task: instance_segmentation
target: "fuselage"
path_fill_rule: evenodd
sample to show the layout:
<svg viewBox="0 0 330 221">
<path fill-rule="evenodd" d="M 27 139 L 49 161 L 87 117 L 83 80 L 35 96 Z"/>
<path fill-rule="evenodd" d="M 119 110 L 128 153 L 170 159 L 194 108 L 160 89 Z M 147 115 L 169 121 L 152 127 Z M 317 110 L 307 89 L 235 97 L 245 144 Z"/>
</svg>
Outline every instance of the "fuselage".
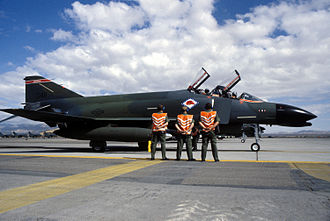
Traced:
<svg viewBox="0 0 330 221">
<path fill-rule="evenodd" d="M 194 115 L 195 122 L 199 121 L 200 113 L 207 103 L 211 103 L 213 108 L 217 113 L 220 119 L 219 129 L 215 129 L 217 134 L 239 136 L 253 134 L 257 139 L 259 132 L 263 130 L 258 124 L 290 126 L 308 126 L 312 124 L 307 121 L 317 117 L 311 113 L 293 106 L 266 102 L 245 92 L 235 99 L 235 93 L 230 93 L 230 89 L 238 83 L 240 79 L 239 73 L 235 70 L 237 77 L 225 87 L 219 85 L 209 92 L 199 88 L 210 76 L 202 67 L 202 77 L 198 77 L 196 81 L 185 90 L 128 94 L 104 96 L 85 97 L 51 81 L 41 76 L 25 76 L 25 104 L 24 109 L 0 109 L 2 111 L 33 120 L 44 122 L 50 126 L 58 126 L 54 133 L 67 138 L 90 140 L 90 145 L 95 149 L 99 148 L 104 149 L 107 141 L 138 141 L 143 147 L 150 140 L 152 124 L 151 115 L 157 111 L 158 104 L 163 104 L 170 120 L 167 132 L 176 135 L 175 125 L 177 116 L 180 112 L 182 105 L 188 106 L 190 114 Z M 12 116 L 1 121 L 14 118 Z"/>
<path fill-rule="evenodd" d="M 68 98 L 42 101 L 40 106 L 50 105 L 53 112 L 63 113 L 72 116 L 80 116 L 98 119 L 113 119 L 118 121 L 112 126 L 130 126 L 146 128 L 151 128 L 151 114 L 156 111 L 157 104 L 164 104 L 170 120 L 170 128 L 174 129 L 173 124 L 175 121 L 183 102 L 189 99 L 196 101 L 196 105 L 192 107 L 189 113 L 194 115 L 195 120 L 198 120 L 200 111 L 203 110 L 206 103 L 212 103 L 220 118 L 220 123 L 224 128 L 227 125 L 239 125 L 249 123 L 274 125 L 295 126 L 307 126 L 311 124 L 307 121 L 316 117 L 316 116 L 309 112 L 299 108 L 287 105 L 261 101 L 257 101 L 209 96 L 205 95 L 192 93 L 187 90 L 179 90 L 177 91 L 155 92 L 104 96 L 88 97 Z"/>
</svg>

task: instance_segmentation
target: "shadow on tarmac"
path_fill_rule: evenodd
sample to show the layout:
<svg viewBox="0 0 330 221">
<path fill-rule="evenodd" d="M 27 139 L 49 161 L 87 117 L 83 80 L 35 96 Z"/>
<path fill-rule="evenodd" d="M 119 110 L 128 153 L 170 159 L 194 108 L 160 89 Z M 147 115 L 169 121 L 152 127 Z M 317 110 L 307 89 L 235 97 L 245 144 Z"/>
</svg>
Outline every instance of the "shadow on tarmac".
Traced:
<svg viewBox="0 0 330 221">
<path fill-rule="evenodd" d="M 34 146 L 24 147 L 18 146 L 4 146 L 1 148 L 12 149 L 16 149 L 16 151 L 6 151 L 1 153 L 41 153 L 39 152 L 48 153 L 88 153 L 93 152 L 91 148 L 89 147 L 84 148 L 78 147 L 56 147 Z M 145 152 L 148 150 L 142 150 L 138 147 L 132 146 L 121 146 L 115 145 L 117 146 L 107 146 L 105 152 L 104 151 L 105 154 L 109 153 L 124 152 Z M 251 150 L 223 150 L 219 149 L 219 152 L 251 152 Z M 176 152 L 176 148 L 167 148 L 166 151 L 171 152 Z M 156 151 L 161 151 L 161 148 L 157 148 Z M 195 152 L 199 152 L 202 150 L 198 149 L 197 151 L 192 151 Z M 22 151 L 17 151 L 17 149 L 22 149 Z M 186 148 L 181 151 L 186 151 Z M 29 149 L 33 149 L 34 150 L 29 150 Z"/>
<path fill-rule="evenodd" d="M 64 153 L 62 152 L 69 153 L 73 152 L 80 153 L 78 152 L 84 153 L 93 152 L 91 148 L 89 147 L 84 148 L 78 147 L 55 147 L 35 146 L 26 147 L 16 146 L 5 146 L 1 148 L 12 149 L 22 149 L 22 151 L 11 151 L 1 152 L 4 153 L 36 153 L 40 152 L 47 153 Z M 113 152 L 122 151 L 129 151 L 141 152 L 145 151 L 138 148 L 140 147 L 124 146 L 107 146 L 105 152 L 105 153 L 109 151 Z M 27 150 L 29 149 L 35 149 L 31 150 Z M 38 149 L 40 150 L 35 150 L 36 149 Z"/>
</svg>

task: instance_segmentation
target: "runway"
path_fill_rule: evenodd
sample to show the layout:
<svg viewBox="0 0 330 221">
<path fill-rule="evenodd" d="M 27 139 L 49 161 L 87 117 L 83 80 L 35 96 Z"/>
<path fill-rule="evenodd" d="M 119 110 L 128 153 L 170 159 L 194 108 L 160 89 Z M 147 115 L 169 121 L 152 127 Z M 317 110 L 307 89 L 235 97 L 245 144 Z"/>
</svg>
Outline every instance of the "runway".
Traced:
<svg viewBox="0 0 330 221">
<path fill-rule="evenodd" d="M 330 138 L 264 138 L 260 141 L 261 149 L 258 153 L 250 151 L 250 146 L 255 140 L 250 138 L 245 143 L 241 143 L 239 139 L 226 139 L 218 141 L 218 145 L 220 160 L 227 161 L 255 161 L 258 157 L 258 161 L 285 162 L 322 162 L 326 163 L 330 162 Z M 132 142 L 108 142 L 107 149 L 104 153 L 92 153 L 89 145 L 89 141 L 74 140 L 66 139 L 0 139 L 0 154 L 26 154 L 51 155 L 89 157 L 112 157 L 140 159 L 150 158 L 150 153 L 139 150 L 136 143 Z M 176 141 L 171 141 L 167 143 L 167 154 L 170 159 L 176 159 Z M 199 151 L 193 153 L 196 159 L 201 159 L 201 142 L 198 146 Z M 211 152 L 207 154 L 207 160 L 213 160 Z M 158 144 L 158 150 L 156 153 L 156 158 L 161 158 Z M 182 158 L 187 159 L 185 150 L 183 151 Z"/>
<path fill-rule="evenodd" d="M 277 140 L 267 139 L 263 141 L 258 162 L 255 158 L 256 154 L 248 150 L 248 144 L 242 144 L 237 140 L 224 140 L 219 143 L 221 163 L 212 162 L 211 151 L 208 152 L 208 162 L 201 162 L 149 160 L 150 154 L 144 151 L 138 151 L 133 143 L 108 143 L 109 150 L 104 153 L 94 153 L 89 150 L 87 142 L 61 139 L 35 140 L 16 140 L 2 139 L 0 143 L 0 220 L 310 220 L 330 220 L 330 166 L 328 140 Z M 175 159 L 175 143 L 168 143 L 168 158 Z M 194 153 L 196 159 L 200 159 L 200 150 Z"/>
</svg>

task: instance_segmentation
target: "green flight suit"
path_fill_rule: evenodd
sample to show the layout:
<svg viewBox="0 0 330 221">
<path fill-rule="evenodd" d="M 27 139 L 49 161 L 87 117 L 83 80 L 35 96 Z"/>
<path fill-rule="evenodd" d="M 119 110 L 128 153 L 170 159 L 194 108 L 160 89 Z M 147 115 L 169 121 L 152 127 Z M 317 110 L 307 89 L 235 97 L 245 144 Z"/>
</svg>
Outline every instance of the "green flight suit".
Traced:
<svg viewBox="0 0 330 221">
<path fill-rule="evenodd" d="M 152 132 L 152 136 L 151 153 L 151 159 L 155 159 L 156 147 L 158 142 L 162 143 L 161 144 L 162 159 L 164 160 L 167 159 L 166 156 L 166 132 L 164 131 L 158 131 L 156 132 Z M 166 117 L 165 122 L 169 122 L 167 115 Z M 161 113 L 163 112 L 159 112 L 157 113 Z"/>
<path fill-rule="evenodd" d="M 216 135 L 214 129 L 213 131 L 207 132 L 201 131 L 202 137 L 202 146 L 201 157 L 202 161 L 205 161 L 207 152 L 207 148 L 210 140 L 211 144 L 212 154 L 215 161 L 219 161 L 218 156 L 218 151 L 216 141 Z M 214 122 L 220 122 L 220 119 L 217 114 L 215 119 Z M 206 112 L 208 112 L 212 111 L 212 109 L 210 110 L 206 110 Z"/>
<path fill-rule="evenodd" d="M 181 159 L 182 148 L 183 148 L 184 143 L 186 143 L 186 147 L 187 155 L 189 161 L 194 160 L 193 158 L 192 147 L 192 143 L 191 134 L 187 135 L 179 134 L 177 137 L 177 146 L 176 159 L 179 160 Z M 192 123 L 194 123 L 194 119 L 192 119 Z M 184 113 L 183 113 L 183 115 L 189 115 Z"/>
</svg>

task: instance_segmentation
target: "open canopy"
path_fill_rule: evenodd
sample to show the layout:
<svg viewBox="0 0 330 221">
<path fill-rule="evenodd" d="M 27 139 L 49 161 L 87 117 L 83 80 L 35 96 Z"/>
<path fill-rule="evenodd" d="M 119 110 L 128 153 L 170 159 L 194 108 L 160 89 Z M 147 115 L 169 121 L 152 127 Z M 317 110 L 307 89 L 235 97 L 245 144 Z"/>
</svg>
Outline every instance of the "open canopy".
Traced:
<svg viewBox="0 0 330 221">
<path fill-rule="evenodd" d="M 193 81 L 189 86 L 188 89 L 189 91 L 193 91 L 197 92 L 199 87 L 207 80 L 210 76 L 206 70 L 202 67 L 202 68 L 197 74 Z"/>
<path fill-rule="evenodd" d="M 241 80 L 240 75 L 237 70 L 234 70 L 233 74 L 235 75 L 233 80 L 233 78 L 228 79 L 224 82 L 226 86 L 218 85 L 212 90 L 210 91 L 206 89 L 200 89 L 201 85 L 210 77 L 210 75 L 203 67 L 197 74 L 192 83 L 189 85 L 188 90 L 192 92 L 200 94 L 204 94 L 213 96 L 226 97 L 232 97 L 233 94 L 229 91 Z"/>
</svg>

